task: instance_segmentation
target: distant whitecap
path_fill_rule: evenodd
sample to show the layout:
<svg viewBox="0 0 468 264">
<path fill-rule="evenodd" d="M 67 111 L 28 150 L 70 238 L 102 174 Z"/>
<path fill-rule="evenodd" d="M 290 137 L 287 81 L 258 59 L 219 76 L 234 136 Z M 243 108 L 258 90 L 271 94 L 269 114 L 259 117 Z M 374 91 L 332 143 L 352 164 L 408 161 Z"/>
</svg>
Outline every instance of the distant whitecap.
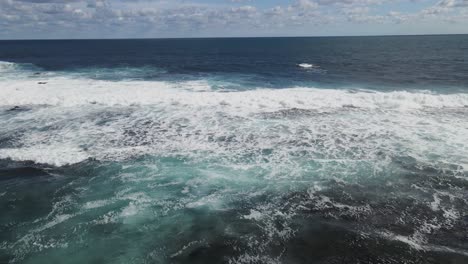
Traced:
<svg viewBox="0 0 468 264">
<path fill-rule="evenodd" d="M 305 63 L 301 63 L 297 65 L 302 68 L 307 68 L 305 69 L 309 68 L 313 68 L 317 67 L 313 64 Z"/>
</svg>

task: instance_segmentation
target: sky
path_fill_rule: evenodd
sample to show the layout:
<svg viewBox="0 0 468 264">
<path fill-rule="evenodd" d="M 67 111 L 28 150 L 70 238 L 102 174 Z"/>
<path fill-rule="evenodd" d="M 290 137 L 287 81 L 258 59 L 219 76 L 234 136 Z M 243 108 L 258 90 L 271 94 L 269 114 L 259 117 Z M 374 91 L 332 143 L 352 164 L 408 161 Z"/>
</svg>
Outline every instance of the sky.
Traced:
<svg viewBox="0 0 468 264">
<path fill-rule="evenodd" d="M 468 34 L 468 0 L 412 0 L 408 1 L 394 0 L 209 0 L 0 0 L 0 39 L 65 39 L 88 38 L 158 38 L 191 37 L 316 36 L 379 35 L 424 34 Z"/>
</svg>

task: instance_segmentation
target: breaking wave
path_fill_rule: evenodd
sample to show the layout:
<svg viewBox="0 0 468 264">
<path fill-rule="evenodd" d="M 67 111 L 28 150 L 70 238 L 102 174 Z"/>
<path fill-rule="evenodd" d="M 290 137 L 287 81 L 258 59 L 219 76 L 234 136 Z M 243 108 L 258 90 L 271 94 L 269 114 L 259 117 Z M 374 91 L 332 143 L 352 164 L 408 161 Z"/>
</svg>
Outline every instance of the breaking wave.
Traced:
<svg viewBox="0 0 468 264">
<path fill-rule="evenodd" d="M 262 89 L 232 92 L 214 91 L 207 81 L 183 81 L 179 82 L 147 81 L 129 81 L 113 82 L 84 79 L 56 78 L 49 78 L 42 80 L 4 81 L 0 93 L 0 106 L 38 105 L 69 106 L 96 104 L 111 106 L 148 105 L 181 105 L 189 107 L 221 107 L 225 109 L 237 109 L 241 112 L 261 112 L 295 108 L 300 109 L 353 108 L 378 109 L 403 109 L 442 108 L 462 108 L 468 106 L 468 94 L 438 94 L 425 91 L 412 92 L 404 91 L 382 92 L 358 90 L 306 88 Z"/>
<path fill-rule="evenodd" d="M 51 191 L 50 209 L 45 215 L 23 225 L 11 239 L 0 246 L 10 251 L 17 262 L 31 255 L 48 250 L 64 250 L 82 242 L 74 238 L 78 232 L 88 239 L 114 232 L 133 232 L 138 254 L 150 244 L 155 247 L 145 255 L 149 260 L 164 263 L 183 262 L 200 251 L 216 250 L 227 256 L 230 263 L 273 263 L 295 255 L 307 256 L 303 249 L 304 242 L 314 246 L 315 239 L 360 246 L 369 248 L 377 244 L 393 249 L 401 247 L 400 242 L 418 252 L 446 252 L 466 255 L 466 250 L 448 237 L 459 237 L 464 227 L 468 204 L 465 190 L 468 177 L 468 122 L 468 93 L 441 94 L 427 91 L 393 91 L 387 92 L 351 89 L 325 89 L 314 87 L 271 89 L 259 86 L 253 90 L 229 91 L 216 90 L 208 80 L 184 81 L 95 80 L 84 73 L 76 75 L 55 73 L 2 80 L 0 92 L 0 162 L 33 162 L 27 166 L 46 168 L 46 175 L 68 175 L 54 180 L 64 182 L 62 189 Z M 15 71 L 15 64 L 2 64 L 2 71 Z M 12 198 L 15 194 L 8 189 L 0 197 Z M 397 259 L 401 262 L 413 259 L 412 253 Z M 62 235 L 53 232 L 58 227 Z M 150 231 L 155 237 L 147 236 Z"/>
</svg>

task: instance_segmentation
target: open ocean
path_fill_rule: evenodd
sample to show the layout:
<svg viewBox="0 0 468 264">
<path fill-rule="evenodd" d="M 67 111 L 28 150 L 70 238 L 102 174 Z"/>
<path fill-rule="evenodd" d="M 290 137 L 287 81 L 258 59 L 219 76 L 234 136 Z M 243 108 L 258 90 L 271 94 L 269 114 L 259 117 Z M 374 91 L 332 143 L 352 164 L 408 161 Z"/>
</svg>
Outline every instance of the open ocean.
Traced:
<svg viewBox="0 0 468 264">
<path fill-rule="evenodd" d="M 323 263 L 468 264 L 468 35 L 449 36 L 192 39 L 0 41 L 0 263 L 163 263 Z"/>
</svg>

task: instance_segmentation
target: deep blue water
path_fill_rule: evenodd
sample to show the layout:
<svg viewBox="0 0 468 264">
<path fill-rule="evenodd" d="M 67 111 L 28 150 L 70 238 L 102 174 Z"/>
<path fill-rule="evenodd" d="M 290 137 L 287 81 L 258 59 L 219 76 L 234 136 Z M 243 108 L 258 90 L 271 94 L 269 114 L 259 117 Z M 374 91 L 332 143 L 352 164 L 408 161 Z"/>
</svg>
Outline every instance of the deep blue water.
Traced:
<svg viewBox="0 0 468 264">
<path fill-rule="evenodd" d="M 443 263 L 468 263 L 468 35 L 441 36 L 205 39 L 0 41 L 0 263 Z"/>
<path fill-rule="evenodd" d="M 260 84 L 264 86 L 280 88 L 304 84 L 314 84 L 327 87 L 346 87 L 353 86 L 377 89 L 441 89 L 458 88 L 466 90 L 468 83 L 468 35 L 444 36 L 435 36 L 343 37 L 302 38 L 189 39 L 108 40 L 65 40 L 43 41 L 0 41 L 0 60 L 21 63 L 30 63 L 49 71 L 72 71 L 97 68 L 114 69 L 123 67 L 134 68 L 146 68 L 146 72 L 130 76 L 123 76 L 119 73 L 112 76 L 107 75 L 98 77 L 113 79 L 132 77 L 146 80 L 166 78 L 202 78 L 223 74 L 235 79 L 243 84 L 253 86 Z M 315 64 L 319 68 L 300 71 L 297 66 L 301 63 Z"/>
</svg>

